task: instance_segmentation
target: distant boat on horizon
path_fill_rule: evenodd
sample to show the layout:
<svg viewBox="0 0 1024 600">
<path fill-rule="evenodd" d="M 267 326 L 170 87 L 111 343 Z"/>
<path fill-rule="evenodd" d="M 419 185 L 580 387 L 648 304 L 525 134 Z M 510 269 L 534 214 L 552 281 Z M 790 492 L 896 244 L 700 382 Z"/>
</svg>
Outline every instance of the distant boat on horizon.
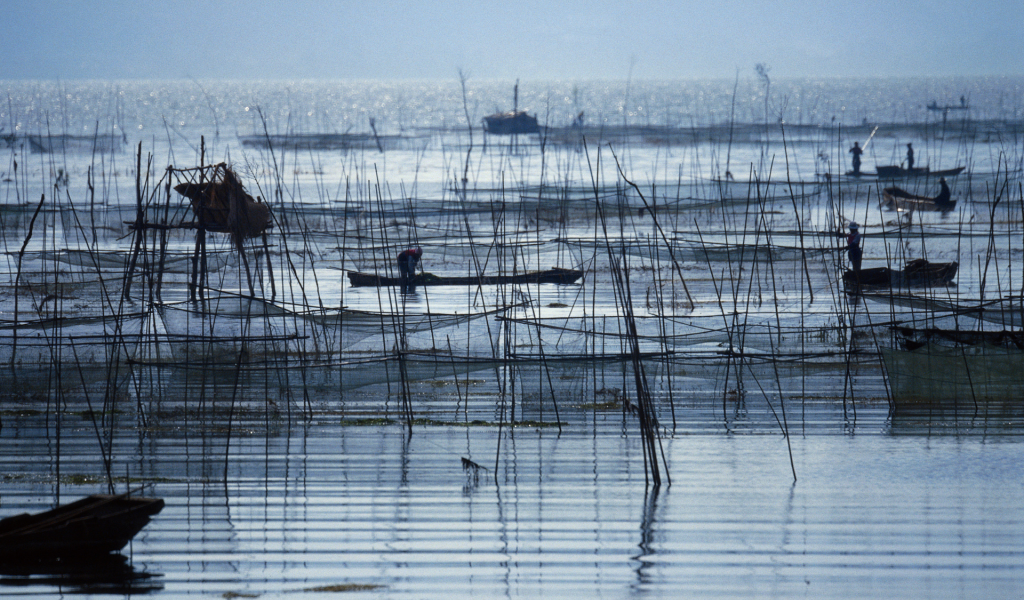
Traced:
<svg viewBox="0 0 1024 600">
<path fill-rule="evenodd" d="M 494 113 L 483 118 L 485 131 L 490 134 L 503 135 L 539 133 L 538 118 L 518 109 L 518 80 L 514 87 L 514 99 L 512 111 Z"/>
<path fill-rule="evenodd" d="M 536 117 L 530 115 L 525 111 L 509 111 L 502 113 L 497 113 L 484 117 L 485 130 L 490 134 L 503 135 L 539 133 L 538 121 Z"/>
</svg>

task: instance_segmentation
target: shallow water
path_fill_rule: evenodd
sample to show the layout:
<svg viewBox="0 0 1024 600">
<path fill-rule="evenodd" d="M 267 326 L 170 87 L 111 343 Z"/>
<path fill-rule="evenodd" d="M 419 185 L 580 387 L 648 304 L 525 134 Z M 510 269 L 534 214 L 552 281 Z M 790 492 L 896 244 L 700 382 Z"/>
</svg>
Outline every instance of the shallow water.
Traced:
<svg viewBox="0 0 1024 600">
<path fill-rule="evenodd" d="M 561 409 L 565 428 L 519 426 L 513 435 L 492 425 L 416 425 L 410 437 L 402 424 L 338 426 L 346 417 L 333 410 L 305 419 L 278 414 L 238 418 L 229 445 L 224 432 L 204 424 L 167 419 L 152 433 L 119 435 L 114 447 L 132 481 L 154 482 L 148 493 L 164 497 L 168 505 L 126 550 L 136 570 L 151 575 L 162 595 L 251 594 L 274 597 L 337 584 L 379 586 L 371 595 L 394 597 L 626 595 L 744 597 L 866 597 L 895 593 L 908 598 L 1011 597 L 1019 586 L 1024 549 L 1019 480 L 1019 438 L 984 420 L 964 423 L 959 434 L 937 435 L 927 419 L 915 424 L 888 417 L 886 406 L 860 406 L 856 423 L 834 431 L 842 408 L 818 405 L 799 422 L 790 409 L 793 473 L 784 437 L 757 401 L 726 426 L 711 422 L 715 407 L 703 405 L 707 418 L 688 421 L 663 443 L 673 482 L 656 490 L 645 487 L 642 455 L 633 423 L 618 410 Z M 62 499 L 96 490 L 88 479 L 103 481 L 92 432 L 78 421 L 65 425 L 57 461 L 55 436 L 8 437 L 13 423 L 24 436 L 28 419 L 5 416 L 8 470 L 2 502 L 10 510 L 43 508 L 55 492 L 58 469 Z M 429 399 L 431 418 L 464 422 L 446 399 Z M 52 585 L 0 588 L 0 593 L 51 593 Z M 359 414 L 361 408 L 346 399 L 344 412 Z M 487 409 L 477 400 L 469 419 Z M 480 468 L 464 469 L 461 458 L 473 460 Z M 687 403 L 684 416 L 699 411 Z"/>
<path fill-rule="evenodd" d="M 65 131 L 78 136 L 99 117 L 156 156 L 144 196 L 148 218 L 190 219 L 187 205 L 162 195 L 164 166 L 198 163 L 197 136 L 223 127 L 207 146 L 207 162 L 233 159 L 249 188 L 271 199 L 276 221 L 266 243 L 247 246 L 248 272 L 224 236 L 211 235 L 210 302 L 189 302 L 188 267 L 156 270 L 158 236 L 146 237 L 141 270 L 125 278 L 136 194 L 132 155 L 71 149 L 57 156 L 11 146 L 2 216 L 6 281 L 0 291 L 3 344 L 0 516 L 39 510 L 92 493 L 144 487 L 168 505 L 125 549 L 132 571 L 25 576 L 4 566 L 0 595 L 154 593 L 163 596 L 292 596 L 334 592 L 376 597 L 898 597 L 919 598 L 1013 597 L 1024 577 L 1020 450 L 1024 410 L 1012 402 L 979 410 L 893 411 L 877 350 L 895 321 L 976 327 L 978 321 L 846 295 L 837 283 L 846 261 L 836 231 L 855 218 L 865 231 L 865 268 L 920 258 L 961 263 L 955 285 L 916 291 L 921 298 L 966 302 L 1010 294 L 1021 286 L 1020 172 L 993 174 L 1002 164 L 1020 165 L 1019 110 L 1001 101 L 1020 96 L 1012 81 L 931 82 L 871 82 L 889 91 L 884 108 L 845 82 L 788 84 L 796 97 L 822 93 L 823 101 L 800 112 L 803 126 L 844 105 L 860 119 L 904 114 L 875 140 L 878 165 L 908 136 L 933 166 L 970 162 L 971 173 L 953 181 L 957 210 L 941 214 L 886 212 L 877 205 L 881 182 L 838 178 L 849 134 L 835 124 L 759 139 L 758 117 L 733 149 L 720 139 L 681 143 L 680 112 L 696 106 L 701 135 L 720 135 L 731 84 L 698 101 L 685 86 L 666 99 L 664 84 L 641 85 L 637 97 L 665 103 L 666 122 L 628 110 L 630 122 L 670 127 L 670 140 L 637 133 L 591 147 L 496 144 L 469 150 L 458 96 L 443 85 L 428 93 L 410 83 L 401 102 L 362 103 L 326 84 L 210 87 L 219 120 L 197 108 L 191 84 L 71 86 Z M 414 292 L 349 286 L 345 269 L 388 272 L 391 253 L 409 244 L 423 245 L 427 270 L 455 276 L 573 266 L 586 270 L 580 285 L 420 287 Z M 395 148 L 268 153 L 235 140 L 254 126 L 252 91 L 269 110 L 272 132 L 334 133 L 378 110 L 382 129 L 393 135 L 416 130 L 415 141 Z M 942 128 L 914 102 L 923 94 L 959 97 L 961 83 L 976 91 L 971 100 L 993 131 Z M 20 132 L 39 133 L 54 92 L 48 85 L 8 84 Z M 640 381 L 649 393 L 658 425 L 661 486 L 652 486 L 637 418 Z M 618 87 L 585 88 L 596 113 L 618 125 Z M 716 182 L 724 152 L 768 184 Z M 186 256 L 195 248 L 193 231 L 170 232 L 167 248 Z M 646 196 L 626 187 L 614 168 L 613 150 Z M 472 168 L 470 189 L 454 193 L 467 154 Z M 754 87 L 741 103 L 755 118 L 763 104 Z M 778 185 L 787 168 L 803 184 Z M 905 184 L 927 194 L 933 180 Z M 98 194 L 92 198 L 84 182 L 94 174 Z M 636 352 L 624 330 L 636 323 Z"/>
</svg>

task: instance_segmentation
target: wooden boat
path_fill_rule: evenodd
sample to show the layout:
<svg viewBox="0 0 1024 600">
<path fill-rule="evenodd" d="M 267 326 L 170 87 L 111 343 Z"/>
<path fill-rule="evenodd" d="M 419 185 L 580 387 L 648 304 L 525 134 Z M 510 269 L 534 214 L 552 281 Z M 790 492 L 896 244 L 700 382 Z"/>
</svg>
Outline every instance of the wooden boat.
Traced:
<svg viewBox="0 0 1024 600">
<path fill-rule="evenodd" d="M 956 274 L 958 267 L 958 262 L 942 263 L 931 263 L 923 259 L 917 259 L 908 263 L 903 269 L 899 271 L 884 267 L 862 269 L 858 272 L 847 270 L 842 277 L 847 290 L 857 291 L 864 288 L 923 287 L 943 286 L 951 284 Z"/>
<path fill-rule="evenodd" d="M 518 110 L 518 80 L 514 87 L 513 109 L 509 111 L 496 113 L 483 118 L 485 131 L 490 134 L 505 135 L 539 133 L 538 119 L 524 111 Z"/>
<path fill-rule="evenodd" d="M 0 562 L 20 562 L 85 559 L 119 551 L 164 507 L 163 499 L 132 496 L 127 494 L 115 495 L 98 494 L 37 514 L 24 513 L 0 520 Z"/>
<path fill-rule="evenodd" d="M 884 188 L 882 204 L 887 210 L 904 210 L 949 212 L 956 208 L 956 200 L 949 200 L 943 201 L 938 197 L 918 196 L 895 186 Z"/>
<path fill-rule="evenodd" d="M 484 124 L 486 133 L 500 135 L 523 134 L 539 133 L 538 119 L 524 111 L 508 111 L 510 112 L 497 113 L 484 117 Z"/>
<path fill-rule="evenodd" d="M 457 286 L 546 283 L 559 284 L 570 284 L 574 283 L 583 276 L 583 271 L 569 269 L 554 268 L 542 271 L 537 271 L 505 276 L 478 276 L 444 277 L 428 273 L 417 274 L 410 283 L 399 277 L 388 277 L 375 274 L 352 271 L 346 271 L 352 287 L 381 287 L 406 285 L 417 286 Z"/>
<path fill-rule="evenodd" d="M 927 176 L 938 177 L 952 177 L 958 175 L 966 168 L 962 166 L 951 169 L 932 171 L 927 167 L 917 167 L 909 169 L 904 168 L 898 165 L 892 165 L 890 166 L 876 166 L 876 173 L 877 177 L 885 179 L 921 177 Z"/>
</svg>

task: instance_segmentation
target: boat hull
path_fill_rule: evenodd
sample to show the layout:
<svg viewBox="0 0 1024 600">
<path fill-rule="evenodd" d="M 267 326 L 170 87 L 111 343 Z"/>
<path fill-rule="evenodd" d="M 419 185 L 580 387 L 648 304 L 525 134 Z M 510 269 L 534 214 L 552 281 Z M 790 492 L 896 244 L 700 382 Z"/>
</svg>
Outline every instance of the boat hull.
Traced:
<svg viewBox="0 0 1024 600">
<path fill-rule="evenodd" d="M 931 197 L 912 194 L 898 187 L 888 187 L 883 189 L 882 206 L 889 210 L 912 211 L 925 211 L 950 212 L 956 208 L 956 200 L 941 202 Z"/>
<path fill-rule="evenodd" d="M 539 127 L 537 118 L 528 114 L 524 111 L 512 111 L 505 113 L 498 113 L 484 117 L 484 123 L 487 133 L 495 135 L 530 134 L 539 132 Z"/>
<path fill-rule="evenodd" d="M 962 166 L 951 169 L 933 171 L 926 167 L 907 169 L 897 165 L 881 166 L 876 167 L 876 177 L 885 179 L 896 178 L 935 177 L 952 177 L 958 175 L 964 171 L 965 167 Z"/>
<path fill-rule="evenodd" d="M 439 277 L 429 273 L 418 274 L 409 281 L 399 277 L 388 277 L 375 274 L 352 271 L 347 272 L 350 284 L 354 287 L 424 286 L 463 286 L 486 285 L 529 284 L 549 283 L 554 284 L 573 284 L 583 276 L 583 272 L 578 270 L 555 268 L 549 270 L 502 276 Z"/>
<path fill-rule="evenodd" d="M 164 506 L 164 500 L 157 498 L 134 497 L 126 495 L 93 495 L 42 513 L 17 515 L 0 520 L 0 562 L 14 562 L 86 559 L 121 550 Z"/>
<path fill-rule="evenodd" d="M 876 289 L 906 287 L 929 287 L 950 285 L 955 277 L 958 269 L 958 263 L 930 263 L 920 259 L 908 263 L 903 270 L 898 271 L 885 267 L 862 269 L 858 272 L 847 270 L 842 277 L 847 289 L 853 291 L 864 289 Z"/>
</svg>

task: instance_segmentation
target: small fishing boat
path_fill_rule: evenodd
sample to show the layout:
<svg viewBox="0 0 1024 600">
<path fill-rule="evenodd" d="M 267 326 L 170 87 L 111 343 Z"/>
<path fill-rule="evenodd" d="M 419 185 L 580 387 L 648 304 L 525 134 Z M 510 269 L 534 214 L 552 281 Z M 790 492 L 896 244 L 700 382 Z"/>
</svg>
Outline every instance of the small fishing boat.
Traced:
<svg viewBox="0 0 1024 600">
<path fill-rule="evenodd" d="M 416 274 L 409 282 L 400 277 L 390 277 L 354 271 L 346 271 L 352 287 L 380 287 L 410 285 L 415 286 L 458 286 L 547 283 L 556 284 L 573 284 L 583 276 L 583 271 L 569 269 L 553 268 L 547 270 L 500 276 L 440 276 L 429 273 Z"/>
<path fill-rule="evenodd" d="M 932 171 L 927 167 L 921 167 L 907 168 L 897 165 L 889 166 L 876 166 L 876 174 L 878 178 L 889 179 L 923 177 L 927 176 L 938 177 L 952 177 L 958 175 L 964 171 L 964 166 L 944 170 Z"/>
<path fill-rule="evenodd" d="M 538 121 L 536 117 L 518 109 L 518 80 L 514 87 L 514 94 L 513 109 L 509 111 L 496 113 L 483 118 L 485 131 L 490 134 L 503 135 L 539 133 Z"/>
<path fill-rule="evenodd" d="M 0 520 L 0 562 L 22 562 L 84 559 L 119 551 L 164 507 L 164 499 L 133 496 L 126 494 L 114 495 L 96 494 L 39 514 L 24 513 Z"/>
<path fill-rule="evenodd" d="M 931 263 L 923 259 L 917 259 L 910 262 L 901 270 L 895 270 L 885 267 L 862 269 L 858 272 L 847 270 L 842 277 L 847 289 L 855 292 L 865 288 L 871 289 L 909 287 L 926 287 L 943 286 L 951 284 L 957 272 L 958 262 L 942 263 Z"/>
<path fill-rule="evenodd" d="M 523 134 L 539 133 L 538 119 L 524 111 L 507 111 L 509 112 L 497 113 L 484 117 L 484 124 L 486 133 L 500 135 Z"/>
<path fill-rule="evenodd" d="M 882 205 L 889 210 L 912 211 L 928 211 L 949 212 L 956 208 L 956 200 L 943 200 L 941 196 L 937 197 L 931 197 L 912 194 L 898 187 L 888 187 L 883 190 Z"/>
</svg>

